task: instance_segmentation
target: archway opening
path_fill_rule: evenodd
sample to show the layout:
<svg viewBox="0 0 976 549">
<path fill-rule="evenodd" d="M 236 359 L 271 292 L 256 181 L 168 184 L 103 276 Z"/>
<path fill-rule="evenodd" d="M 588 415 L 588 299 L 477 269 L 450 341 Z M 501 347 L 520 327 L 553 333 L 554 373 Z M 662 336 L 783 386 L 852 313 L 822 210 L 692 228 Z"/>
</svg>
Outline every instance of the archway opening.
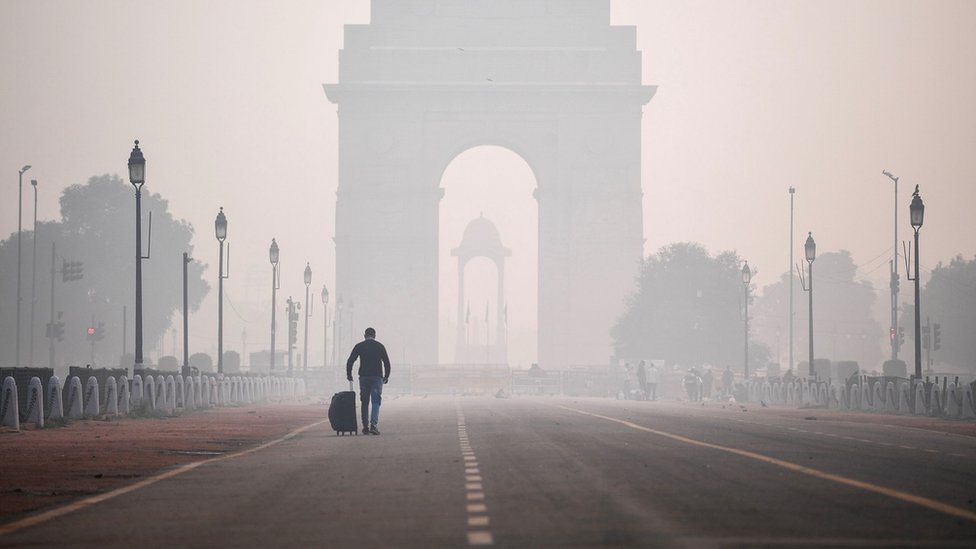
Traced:
<svg viewBox="0 0 976 549">
<path fill-rule="evenodd" d="M 465 151 L 454 158 L 443 172 L 441 183 L 444 193 L 439 210 L 439 359 L 441 363 L 503 363 L 526 367 L 538 359 L 538 209 L 533 193 L 537 185 L 533 170 L 522 157 L 508 149 L 496 146 L 479 146 Z M 493 261 L 485 257 L 473 257 L 464 267 L 464 303 L 459 304 L 458 257 L 451 252 L 459 246 L 469 225 L 483 216 L 496 228 L 502 245 L 512 252 L 504 261 L 504 294 L 500 303 L 498 297 L 498 271 Z M 466 348 L 458 350 L 458 338 L 467 340 Z"/>
</svg>

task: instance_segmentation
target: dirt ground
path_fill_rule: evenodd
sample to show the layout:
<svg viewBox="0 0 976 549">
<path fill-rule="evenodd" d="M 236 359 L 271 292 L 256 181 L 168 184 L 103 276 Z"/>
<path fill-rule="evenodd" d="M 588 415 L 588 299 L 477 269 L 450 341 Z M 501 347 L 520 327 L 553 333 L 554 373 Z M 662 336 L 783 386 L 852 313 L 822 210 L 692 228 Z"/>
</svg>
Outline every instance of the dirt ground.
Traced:
<svg viewBox="0 0 976 549">
<path fill-rule="evenodd" d="M 176 417 L 142 418 L 119 418 L 70 421 L 66 426 L 41 428 L 22 424 L 20 432 L 3 427 L 0 434 L 0 523 L 17 519 L 29 513 L 61 504 L 79 497 L 105 492 L 170 467 L 201 460 L 251 447 L 280 437 L 297 428 L 325 418 L 327 409 L 324 402 L 314 399 L 295 404 L 242 406 L 190 412 Z"/>
</svg>

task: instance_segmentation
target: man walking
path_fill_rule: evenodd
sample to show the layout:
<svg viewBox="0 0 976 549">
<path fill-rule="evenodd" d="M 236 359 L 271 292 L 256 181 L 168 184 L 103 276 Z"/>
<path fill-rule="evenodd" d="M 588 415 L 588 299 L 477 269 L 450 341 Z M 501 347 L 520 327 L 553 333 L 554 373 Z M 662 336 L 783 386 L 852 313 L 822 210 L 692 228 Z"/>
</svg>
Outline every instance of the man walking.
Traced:
<svg viewBox="0 0 976 549">
<path fill-rule="evenodd" d="M 360 384 L 361 414 L 363 426 L 363 434 L 379 435 L 378 427 L 379 411 L 381 403 L 382 386 L 388 382 L 391 367 L 389 358 L 384 345 L 375 340 L 376 332 L 372 327 L 365 329 L 364 340 L 355 345 L 347 361 L 347 380 L 352 382 L 352 367 L 358 357 L 360 364 L 358 372 Z M 372 402 L 371 415 L 369 408 L 370 402 Z"/>
</svg>

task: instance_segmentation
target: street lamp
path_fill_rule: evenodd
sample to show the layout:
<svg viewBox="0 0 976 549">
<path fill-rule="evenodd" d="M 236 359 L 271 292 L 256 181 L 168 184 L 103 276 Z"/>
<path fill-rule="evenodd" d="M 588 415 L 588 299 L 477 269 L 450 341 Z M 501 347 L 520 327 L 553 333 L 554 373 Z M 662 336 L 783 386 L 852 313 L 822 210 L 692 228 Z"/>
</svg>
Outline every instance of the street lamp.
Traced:
<svg viewBox="0 0 976 549">
<path fill-rule="evenodd" d="M 805 252 L 805 258 L 808 263 L 808 272 L 809 280 L 808 285 L 805 285 L 804 290 L 808 292 L 809 296 L 809 322 L 809 375 L 812 379 L 815 375 L 814 362 L 814 342 L 813 319 L 813 282 L 812 265 L 816 256 L 816 245 L 810 232 L 804 246 Z"/>
<path fill-rule="evenodd" d="M 21 293 L 21 258 L 22 224 L 22 177 L 24 173 L 31 169 L 31 165 L 25 165 L 18 173 L 18 252 L 17 275 L 17 290 L 15 344 L 15 368 L 20 366 L 20 357 L 19 353 L 20 349 L 20 330 L 21 326 L 20 317 Z"/>
<path fill-rule="evenodd" d="M 921 379 L 921 338 L 920 315 L 920 293 L 919 270 L 920 257 L 919 242 L 919 231 L 923 224 L 924 214 L 924 204 L 920 196 L 918 184 L 916 186 L 910 206 L 910 219 L 914 232 L 915 259 L 914 270 L 914 299 L 915 303 L 914 307 L 915 339 L 915 379 Z"/>
<path fill-rule="evenodd" d="M 323 307 L 323 324 L 324 328 L 323 337 L 323 369 L 328 366 L 327 342 L 328 324 L 329 326 L 328 315 L 328 309 L 329 293 L 326 286 L 323 285 L 321 296 Z"/>
<path fill-rule="evenodd" d="M 218 370 L 218 375 L 223 375 L 223 280 L 229 277 L 229 273 L 224 273 L 224 242 L 227 236 L 227 219 L 221 206 L 215 220 L 215 236 L 219 243 L 219 263 L 218 304 L 218 355 L 217 360 Z M 228 271 L 229 269 L 229 243 L 228 245 Z"/>
<path fill-rule="evenodd" d="M 890 333 L 892 360 L 897 360 L 900 343 L 898 335 L 898 295 L 899 291 L 898 258 L 897 246 L 898 240 L 898 218 L 897 214 L 898 206 L 898 182 L 899 178 L 887 171 L 883 170 L 883 174 L 891 180 L 894 184 L 894 242 L 893 246 L 894 254 L 891 269 L 890 280 L 889 284 L 890 288 L 891 310 L 891 328 Z"/>
<path fill-rule="evenodd" d="M 794 364 L 794 278 L 791 271 L 789 289 L 789 371 L 793 372 Z M 790 264 L 788 268 L 792 271 L 794 260 L 794 203 L 795 187 L 789 186 L 790 202 L 790 232 L 789 236 L 790 248 Z"/>
<path fill-rule="evenodd" d="M 273 373 L 275 365 L 275 344 L 276 324 L 275 320 L 276 316 L 276 291 L 279 287 L 278 280 L 279 248 L 274 237 L 269 249 L 269 256 L 272 267 L 272 273 L 273 277 L 272 284 L 271 324 L 270 364 L 270 372 Z"/>
<path fill-rule="evenodd" d="M 32 273 L 31 306 L 30 337 L 29 358 L 29 366 L 34 367 L 34 336 L 36 303 L 36 271 L 37 249 L 37 189 L 38 183 L 36 179 L 32 179 L 31 184 L 33 188 L 34 194 L 33 225 L 33 238 Z"/>
<path fill-rule="evenodd" d="M 183 290 L 183 359 L 182 372 L 185 378 L 190 376 L 190 369 L 188 359 L 189 354 L 188 351 L 188 265 L 191 259 L 186 251 L 182 256 Z"/>
<path fill-rule="evenodd" d="M 129 181 L 135 187 L 136 211 L 136 289 L 135 312 L 135 343 L 134 374 L 143 369 L 143 325 L 142 302 L 142 262 L 143 258 L 141 242 L 141 189 L 145 182 L 145 159 L 139 145 L 139 141 L 135 139 L 135 144 L 130 154 L 128 161 Z"/>
<path fill-rule="evenodd" d="M 749 316 L 748 311 L 750 282 L 751 282 L 752 273 L 746 261 L 742 269 L 742 279 L 744 287 L 744 301 L 745 305 L 744 312 L 744 340 L 745 344 L 744 361 L 744 369 L 745 379 L 749 379 Z"/>
<path fill-rule="evenodd" d="M 307 263 L 304 273 L 304 282 L 306 286 L 306 293 L 305 306 L 306 310 L 305 317 L 304 342 L 303 355 L 303 373 L 307 372 L 308 356 L 308 320 L 311 315 L 311 312 L 309 300 L 309 288 L 311 281 L 312 272 L 309 263 Z"/>
</svg>

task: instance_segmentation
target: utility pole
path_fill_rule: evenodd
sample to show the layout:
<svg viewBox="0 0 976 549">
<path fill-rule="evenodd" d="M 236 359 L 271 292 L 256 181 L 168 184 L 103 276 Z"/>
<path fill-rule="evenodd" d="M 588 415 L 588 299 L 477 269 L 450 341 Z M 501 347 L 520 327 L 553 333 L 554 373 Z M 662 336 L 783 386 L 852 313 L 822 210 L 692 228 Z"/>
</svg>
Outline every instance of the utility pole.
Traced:
<svg viewBox="0 0 976 549">
<path fill-rule="evenodd" d="M 898 272 L 898 218 L 897 214 L 898 208 L 898 177 L 893 175 L 886 170 L 882 173 L 894 182 L 894 220 L 893 257 L 890 280 L 891 318 L 891 334 L 895 335 L 891 339 L 891 352 L 892 360 L 897 360 L 900 343 L 897 336 L 898 332 L 898 297 L 900 282 Z"/>
<path fill-rule="evenodd" d="M 789 269 L 790 275 L 789 296 L 789 369 L 792 371 L 794 367 L 794 330 L 793 326 L 794 316 L 794 279 L 793 270 L 794 260 L 793 256 L 794 250 L 794 201 L 795 187 L 789 187 L 790 201 L 790 262 Z"/>
<path fill-rule="evenodd" d="M 29 357 L 29 366 L 34 368 L 34 338 L 36 304 L 37 250 L 37 180 L 32 178 L 31 183 L 34 193 L 33 223 L 32 242 L 33 246 L 32 265 L 31 307 L 30 334 Z"/>
</svg>

